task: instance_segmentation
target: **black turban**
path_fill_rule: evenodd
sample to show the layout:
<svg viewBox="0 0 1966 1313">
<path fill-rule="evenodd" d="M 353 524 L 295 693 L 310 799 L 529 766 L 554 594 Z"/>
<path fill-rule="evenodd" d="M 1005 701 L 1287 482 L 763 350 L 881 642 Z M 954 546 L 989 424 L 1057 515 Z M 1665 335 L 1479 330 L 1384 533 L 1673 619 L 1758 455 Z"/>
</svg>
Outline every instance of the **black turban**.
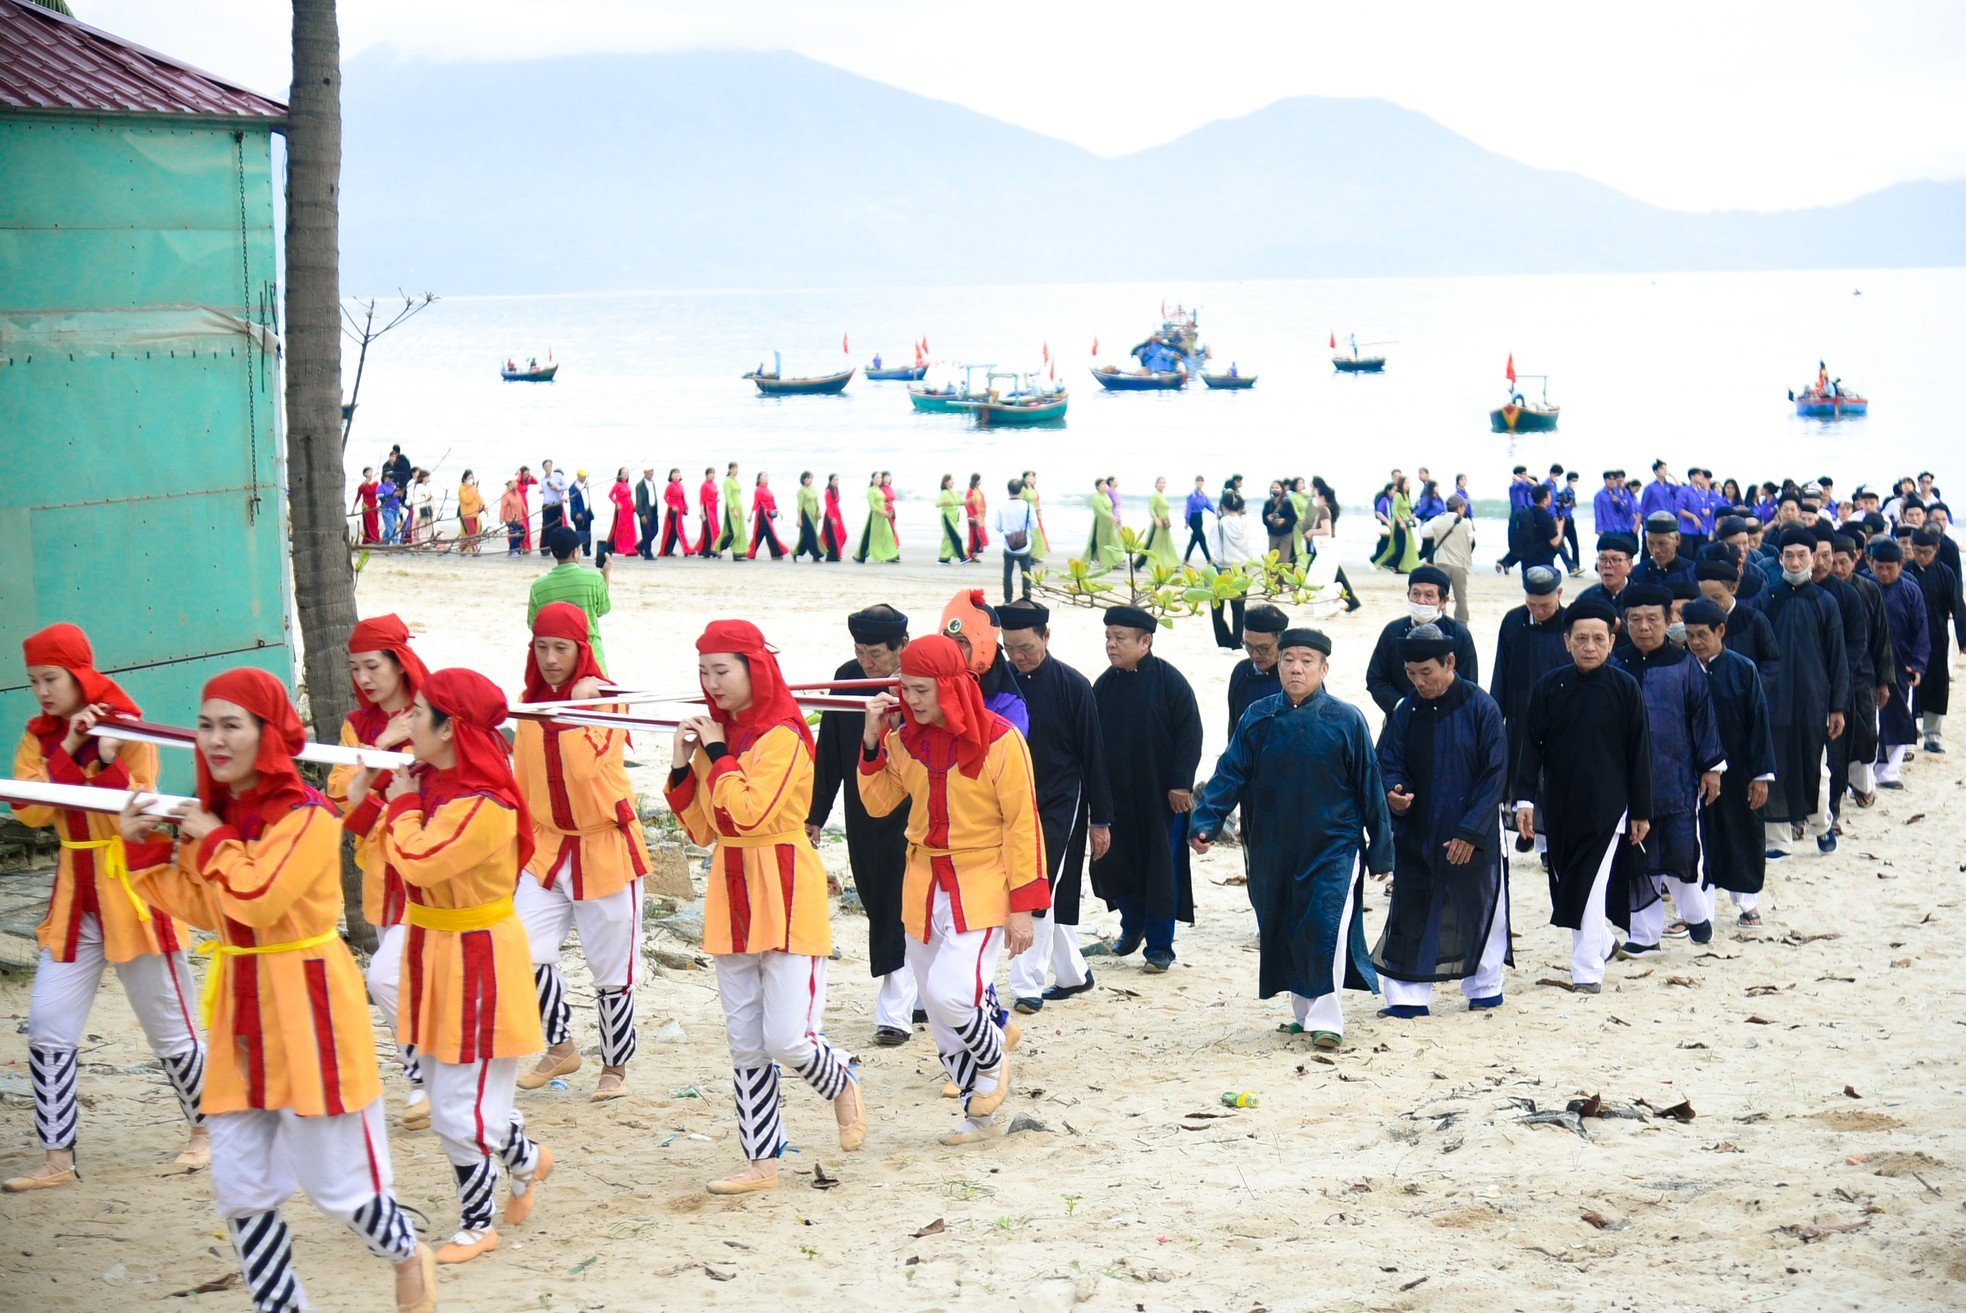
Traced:
<svg viewBox="0 0 1966 1313">
<path fill-rule="evenodd" d="M 1593 597 L 1585 596 L 1564 610 L 1564 630 L 1566 634 L 1578 621 L 1593 620 L 1603 621 L 1611 631 L 1615 632 L 1619 623 L 1619 615 L 1611 606 Z"/>
<path fill-rule="evenodd" d="M 1913 545 L 1917 547 L 1936 547 L 1940 540 L 1940 535 L 1929 529 L 1921 527 L 1915 530 L 1912 535 Z"/>
<path fill-rule="evenodd" d="M 1700 562 L 1695 569 L 1696 579 L 1700 581 L 1713 580 L 1738 585 L 1740 581 L 1740 571 L 1732 564 L 1722 559 L 1708 559 Z"/>
<path fill-rule="evenodd" d="M 1555 593 L 1561 587 L 1562 577 L 1556 570 L 1546 566 L 1533 566 L 1525 570 L 1523 576 L 1523 590 L 1527 596 L 1545 596 Z"/>
<path fill-rule="evenodd" d="M 1798 545 L 1806 547 L 1813 551 L 1817 538 L 1810 527 L 1797 524 L 1791 524 L 1782 529 L 1777 539 L 1778 550 Z"/>
<path fill-rule="evenodd" d="M 1159 627 L 1155 618 L 1145 610 L 1129 605 L 1111 607 L 1104 613 L 1104 623 L 1108 626 L 1116 626 L 1128 628 L 1151 634 Z"/>
<path fill-rule="evenodd" d="M 1726 622 L 1726 615 L 1717 604 L 1704 598 L 1687 602 L 1682 612 L 1682 622 L 1687 625 L 1697 625 L 1718 629 L 1723 628 Z"/>
<path fill-rule="evenodd" d="M 1048 624 L 1049 612 L 1045 606 L 1032 602 L 1009 603 L 997 609 L 1000 628 L 1006 631 L 1015 630 L 1032 630 L 1044 627 Z"/>
<path fill-rule="evenodd" d="M 1445 594 L 1451 590 L 1451 580 L 1445 571 L 1437 567 L 1429 565 L 1422 565 L 1411 571 L 1408 577 L 1408 587 L 1426 584 L 1434 584 Z"/>
<path fill-rule="evenodd" d="M 1730 515 L 1719 522 L 1716 530 L 1717 538 L 1726 538 L 1749 533 L 1750 527 L 1746 519 L 1736 515 Z"/>
<path fill-rule="evenodd" d="M 1597 552 L 1616 551 L 1635 558 L 1638 554 L 1639 548 L 1636 538 L 1631 534 L 1620 532 L 1607 532 L 1599 535 L 1596 546 Z"/>
<path fill-rule="evenodd" d="M 1890 563 L 1903 561 L 1903 550 L 1895 539 L 1881 535 L 1871 539 L 1868 546 L 1869 557 L 1874 561 Z"/>
<path fill-rule="evenodd" d="M 908 617 L 890 608 L 870 609 L 850 614 L 847 619 L 848 632 L 855 642 L 868 645 L 882 644 L 892 647 L 905 643 L 908 638 Z"/>
<path fill-rule="evenodd" d="M 1272 634 L 1281 634 L 1289 628 L 1289 617 L 1280 609 L 1267 603 L 1247 608 L 1243 624 L 1245 631 Z"/>
<path fill-rule="evenodd" d="M 1331 639 L 1323 631 L 1307 628 L 1292 628 L 1282 632 L 1278 645 L 1280 651 L 1295 647 L 1307 647 L 1329 656 L 1332 650 Z"/>
<path fill-rule="evenodd" d="M 1657 534 L 1680 533 L 1680 527 L 1676 516 L 1672 512 L 1659 511 L 1645 517 L 1643 527 L 1648 534 Z"/>
<path fill-rule="evenodd" d="M 1453 654 L 1455 643 L 1435 624 L 1425 624 L 1413 628 L 1398 640 L 1399 655 L 1403 661 L 1421 661 L 1440 658 Z"/>
<path fill-rule="evenodd" d="M 1627 611 L 1633 607 L 1656 606 L 1669 609 L 1674 595 L 1669 587 L 1653 584 L 1631 584 L 1619 596 L 1618 601 L 1621 608 Z"/>
</svg>

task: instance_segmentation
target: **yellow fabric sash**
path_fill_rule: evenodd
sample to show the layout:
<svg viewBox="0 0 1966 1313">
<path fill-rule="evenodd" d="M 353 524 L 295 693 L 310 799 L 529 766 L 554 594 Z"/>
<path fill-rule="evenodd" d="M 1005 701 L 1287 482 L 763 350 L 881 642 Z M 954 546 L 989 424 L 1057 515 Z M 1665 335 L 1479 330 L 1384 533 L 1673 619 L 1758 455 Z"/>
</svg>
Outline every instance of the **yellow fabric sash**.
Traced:
<svg viewBox="0 0 1966 1313">
<path fill-rule="evenodd" d="M 768 834 L 729 836 L 720 834 L 717 840 L 718 846 L 741 849 L 768 847 L 795 842 L 804 838 L 804 829 L 793 830 Z"/>
<path fill-rule="evenodd" d="M 404 908 L 404 920 L 409 925 L 429 930 L 449 932 L 463 932 L 488 929 L 514 915 L 514 899 L 509 895 L 490 903 L 458 908 L 443 908 L 408 902 Z"/>
<path fill-rule="evenodd" d="M 323 946 L 339 938 L 338 930 L 331 930 L 299 940 L 266 945 L 242 946 L 225 943 L 216 939 L 204 941 L 198 945 L 196 951 L 199 956 L 214 959 L 207 964 L 201 998 L 203 1021 L 208 1031 L 212 1023 L 220 991 L 221 970 L 219 965 L 225 957 L 258 956 L 307 950 Z"/>
<path fill-rule="evenodd" d="M 105 839 L 83 841 L 61 840 L 61 848 L 68 850 L 103 850 L 102 874 L 119 884 L 129 899 L 141 924 L 149 924 L 152 919 L 148 906 L 140 896 L 135 892 L 126 860 L 126 851 L 122 838 L 118 836 Z"/>
</svg>

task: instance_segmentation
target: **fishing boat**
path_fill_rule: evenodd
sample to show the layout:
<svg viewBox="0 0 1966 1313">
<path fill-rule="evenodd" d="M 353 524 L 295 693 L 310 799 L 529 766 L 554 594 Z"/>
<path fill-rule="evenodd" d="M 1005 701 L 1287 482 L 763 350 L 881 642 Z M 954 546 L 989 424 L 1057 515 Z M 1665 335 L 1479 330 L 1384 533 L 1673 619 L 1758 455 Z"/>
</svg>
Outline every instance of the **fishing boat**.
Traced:
<svg viewBox="0 0 1966 1313">
<path fill-rule="evenodd" d="M 1064 419 L 1068 404 L 1068 391 L 1062 387 L 1045 388 L 1037 385 L 1031 376 L 1008 373 L 992 373 L 987 378 L 985 395 L 967 406 L 979 427 L 1024 427 L 1058 422 Z M 1002 391 L 996 385 L 998 380 L 1008 380 L 1012 385 L 1009 391 Z"/>
<path fill-rule="evenodd" d="M 1547 401 L 1547 375 L 1521 375 L 1522 379 L 1538 379 L 1542 384 L 1541 402 L 1526 401 L 1523 393 L 1515 388 L 1516 378 L 1513 374 L 1511 361 L 1511 393 L 1508 402 L 1489 413 L 1492 432 L 1502 434 L 1554 432 L 1557 428 L 1561 407 Z"/>
<path fill-rule="evenodd" d="M 1144 391 L 1177 390 L 1185 388 L 1189 380 L 1189 372 L 1185 369 L 1159 371 L 1144 369 L 1132 372 L 1123 371 L 1117 366 L 1106 366 L 1091 370 L 1093 378 L 1104 388 L 1113 391 Z"/>
<path fill-rule="evenodd" d="M 785 378 L 775 374 L 752 371 L 745 374 L 743 378 L 754 382 L 760 393 L 767 396 L 825 395 L 842 393 L 856 371 L 852 367 L 842 372 L 826 375 Z"/>
<path fill-rule="evenodd" d="M 1202 373 L 1202 379 L 1207 388 L 1215 390 L 1246 390 L 1254 387 L 1258 375 L 1242 375 L 1232 367 L 1227 373 Z"/>
<path fill-rule="evenodd" d="M 1834 419 L 1867 416 L 1868 400 L 1862 396 L 1844 389 L 1840 379 L 1832 379 L 1828 374 L 1825 362 L 1819 361 L 1818 377 L 1813 384 L 1800 391 L 1791 390 L 1788 395 L 1800 418 Z"/>
<path fill-rule="evenodd" d="M 501 368 L 501 378 L 507 382 L 550 382 L 554 381 L 559 365 L 551 361 L 542 366 L 534 359 L 528 361 L 527 366 L 521 367 L 509 359 Z"/>
<path fill-rule="evenodd" d="M 929 367 L 924 363 L 906 367 L 881 367 L 878 362 L 864 368 L 862 372 L 868 381 L 899 381 L 918 382 L 924 378 Z"/>
<path fill-rule="evenodd" d="M 977 372 L 993 370 L 991 365 L 962 365 L 963 375 L 960 383 L 952 378 L 932 384 L 918 381 L 907 388 L 913 410 L 926 413 L 968 413 L 976 402 L 987 399 L 987 384 L 979 386 L 976 380 Z"/>
<path fill-rule="evenodd" d="M 1361 353 L 1355 335 L 1348 338 L 1349 354 L 1335 353 L 1331 358 L 1332 364 L 1338 372 L 1351 374 L 1380 373 L 1385 368 L 1386 358 L 1382 355 L 1367 355 Z M 1336 348 L 1334 333 L 1331 341 L 1334 352 Z M 1369 342 L 1367 346 L 1378 345 Z"/>
</svg>

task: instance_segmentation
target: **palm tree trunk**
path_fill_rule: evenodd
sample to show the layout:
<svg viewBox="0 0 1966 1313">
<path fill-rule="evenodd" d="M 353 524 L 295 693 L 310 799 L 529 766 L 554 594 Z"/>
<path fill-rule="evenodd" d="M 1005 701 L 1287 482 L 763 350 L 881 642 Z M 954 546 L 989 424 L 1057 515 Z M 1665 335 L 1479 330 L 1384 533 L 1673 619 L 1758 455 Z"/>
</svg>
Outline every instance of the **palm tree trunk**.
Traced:
<svg viewBox="0 0 1966 1313">
<path fill-rule="evenodd" d="M 293 573 L 309 713 L 317 740 L 335 741 L 352 699 L 343 656 L 355 620 L 354 577 L 345 534 L 340 401 L 340 318 L 338 260 L 338 193 L 341 152 L 340 85 L 337 14 L 334 0 L 293 0 L 292 45 L 293 74 L 287 131 L 286 310 L 286 406 Z M 350 937 L 359 947 L 372 951 L 375 932 L 359 915 L 362 874 L 344 852 L 343 883 Z"/>
</svg>

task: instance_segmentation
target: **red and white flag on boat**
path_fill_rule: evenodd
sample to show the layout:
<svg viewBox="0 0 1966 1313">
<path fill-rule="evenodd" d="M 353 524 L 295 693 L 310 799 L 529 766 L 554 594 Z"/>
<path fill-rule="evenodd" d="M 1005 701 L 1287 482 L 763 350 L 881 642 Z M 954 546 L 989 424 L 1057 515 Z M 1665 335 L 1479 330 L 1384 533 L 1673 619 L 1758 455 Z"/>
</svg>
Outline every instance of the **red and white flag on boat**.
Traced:
<svg viewBox="0 0 1966 1313">
<path fill-rule="evenodd" d="M 1041 357 L 1044 362 L 1049 362 L 1050 358 L 1048 350 L 1048 341 L 1042 344 L 1041 349 Z"/>
<path fill-rule="evenodd" d="M 1051 380 L 1055 381 L 1056 377 L 1056 364 L 1055 360 L 1049 363 L 1048 371 L 1048 375 Z"/>
<path fill-rule="evenodd" d="M 1504 375 L 1512 386 L 1516 381 L 1517 376 L 1513 362 L 1513 356 L 1511 351 L 1508 357 Z"/>
<path fill-rule="evenodd" d="M 1091 354 L 1095 357 L 1098 355 L 1098 340 L 1096 335 L 1092 342 Z"/>
<path fill-rule="evenodd" d="M 1336 345 L 1335 338 L 1335 330 L 1331 331 L 1328 345 L 1330 350 L 1331 349 L 1335 350 Z"/>
<path fill-rule="evenodd" d="M 850 348 L 848 335 L 843 332 L 842 343 L 842 348 L 843 354 L 850 354 Z"/>
</svg>

